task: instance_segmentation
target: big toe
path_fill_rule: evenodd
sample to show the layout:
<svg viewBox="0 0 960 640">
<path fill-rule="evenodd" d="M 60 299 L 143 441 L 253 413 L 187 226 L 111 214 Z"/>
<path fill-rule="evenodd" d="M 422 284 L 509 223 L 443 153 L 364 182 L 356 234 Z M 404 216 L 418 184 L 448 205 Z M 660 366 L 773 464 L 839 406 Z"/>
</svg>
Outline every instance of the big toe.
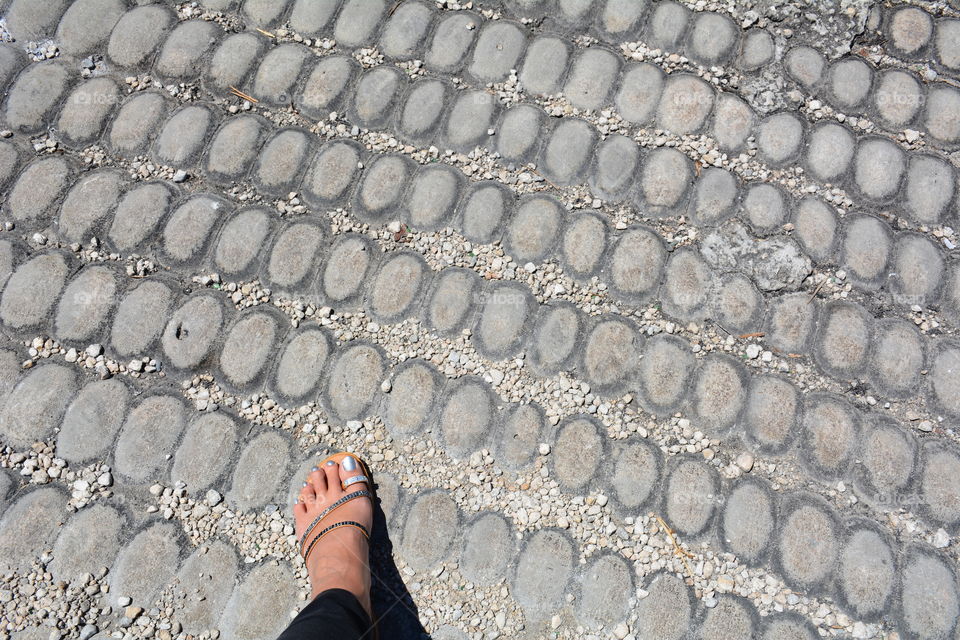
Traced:
<svg viewBox="0 0 960 640">
<path fill-rule="evenodd" d="M 364 489 L 368 489 L 369 479 L 366 475 L 363 465 L 353 455 L 347 455 L 340 461 L 339 470 L 340 480 L 345 491 L 350 492 Z"/>
</svg>

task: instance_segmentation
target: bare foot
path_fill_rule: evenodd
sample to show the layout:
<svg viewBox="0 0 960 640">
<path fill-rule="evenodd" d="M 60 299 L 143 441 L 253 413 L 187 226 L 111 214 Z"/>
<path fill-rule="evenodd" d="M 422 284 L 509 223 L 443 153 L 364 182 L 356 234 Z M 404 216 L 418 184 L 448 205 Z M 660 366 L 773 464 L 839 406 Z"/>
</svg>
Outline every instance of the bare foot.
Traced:
<svg viewBox="0 0 960 640">
<path fill-rule="evenodd" d="M 342 526 L 327 533 L 313 545 L 308 554 L 307 567 L 312 589 L 311 597 L 331 588 L 345 589 L 355 595 L 372 620 L 370 597 L 370 573 L 368 563 L 369 546 L 366 536 L 356 527 Z M 361 465 L 351 456 L 345 456 L 340 463 L 329 461 L 309 474 L 294 509 L 296 537 L 301 541 L 306 530 L 323 511 L 350 493 L 369 489 L 367 483 L 361 482 L 342 488 L 341 481 L 364 474 Z M 370 533 L 373 520 L 373 507 L 371 498 L 357 497 L 340 505 L 323 517 L 322 521 L 314 525 L 306 537 L 304 551 L 321 531 L 338 522 L 350 521 L 362 524 Z"/>
</svg>

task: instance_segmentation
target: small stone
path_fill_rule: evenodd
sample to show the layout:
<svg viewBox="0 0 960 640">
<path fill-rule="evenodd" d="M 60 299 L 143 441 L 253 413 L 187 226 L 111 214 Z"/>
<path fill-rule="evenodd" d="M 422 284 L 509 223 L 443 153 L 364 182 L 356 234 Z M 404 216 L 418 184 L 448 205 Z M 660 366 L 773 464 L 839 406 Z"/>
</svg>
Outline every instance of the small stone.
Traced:
<svg viewBox="0 0 960 640">
<path fill-rule="evenodd" d="M 737 456 L 736 461 L 737 466 L 744 472 L 750 472 L 754 465 L 754 459 L 752 455 L 747 452 L 743 452 Z"/>
<path fill-rule="evenodd" d="M 87 624 L 82 627 L 79 638 L 82 640 L 88 640 L 94 636 L 98 631 L 98 626 L 91 624 Z"/>
<path fill-rule="evenodd" d="M 143 608 L 135 605 L 129 605 L 124 608 L 124 616 L 132 621 L 137 619 L 143 612 Z"/>
<path fill-rule="evenodd" d="M 934 547 L 941 549 L 948 547 L 950 543 L 950 538 L 946 531 L 943 528 L 939 528 L 935 533 L 933 537 L 932 543 Z"/>
<path fill-rule="evenodd" d="M 132 600 L 129 596 L 122 596 L 117 599 L 118 606 L 125 607 L 131 604 Z"/>
<path fill-rule="evenodd" d="M 92 344 L 87 347 L 85 351 L 88 356 L 95 358 L 99 356 L 103 353 L 103 349 L 102 345 L 98 344 Z"/>
<path fill-rule="evenodd" d="M 206 496 L 205 496 L 207 504 L 211 506 L 215 506 L 221 502 L 223 498 L 221 494 L 217 490 L 211 489 L 207 491 Z"/>
<path fill-rule="evenodd" d="M 746 347 L 746 356 L 750 359 L 754 359 L 758 358 L 763 350 L 761 346 L 757 344 L 751 344 Z"/>
<path fill-rule="evenodd" d="M 392 387 L 392 382 L 389 379 L 385 380 L 381 383 L 381 391 L 385 393 L 389 393 L 391 391 Z"/>
<path fill-rule="evenodd" d="M 540 455 L 544 455 L 545 456 L 549 454 L 551 450 L 551 446 L 547 443 L 541 443 L 539 446 L 539 451 Z"/>
<path fill-rule="evenodd" d="M 176 183 L 182 183 L 186 181 L 188 177 L 188 173 L 184 170 L 180 169 L 182 170 L 177 170 L 172 179 Z"/>
<path fill-rule="evenodd" d="M 104 472 L 97 477 L 97 484 L 103 487 L 107 487 L 112 485 L 113 481 L 112 474 L 109 472 Z"/>
</svg>

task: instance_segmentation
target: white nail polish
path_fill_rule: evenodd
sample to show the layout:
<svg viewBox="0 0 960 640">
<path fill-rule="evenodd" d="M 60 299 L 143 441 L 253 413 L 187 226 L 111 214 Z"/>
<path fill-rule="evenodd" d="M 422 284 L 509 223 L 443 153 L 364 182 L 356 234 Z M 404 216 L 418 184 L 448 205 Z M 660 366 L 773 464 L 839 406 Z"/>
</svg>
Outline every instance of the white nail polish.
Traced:
<svg viewBox="0 0 960 640">
<path fill-rule="evenodd" d="M 357 463 L 355 459 L 351 456 L 347 456 L 343 459 L 342 464 L 344 470 L 349 471 L 354 471 L 357 467 Z"/>
</svg>

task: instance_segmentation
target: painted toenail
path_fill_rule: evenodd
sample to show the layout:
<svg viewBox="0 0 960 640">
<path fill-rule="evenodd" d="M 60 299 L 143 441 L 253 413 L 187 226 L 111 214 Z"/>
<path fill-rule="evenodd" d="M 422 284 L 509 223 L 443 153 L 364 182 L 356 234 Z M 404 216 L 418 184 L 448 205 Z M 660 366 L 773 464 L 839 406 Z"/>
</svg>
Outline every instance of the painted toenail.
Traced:
<svg viewBox="0 0 960 640">
<path fill-rule="evenodd" d="M 326 463 L 326 466 L 332 466 L 336 463 L 332 460 L 331 460 Z"/>
<path fill-rule="evenodd" d="M 353 471 L 357 468 L 357 464 L 355 459 L 351 456 L 346 456 L 343 460 L 342 465 L 344 470 L 349 471 Z"/>
<path fill-rule="evenodd" d="M 311 471 L 314 472 L 318 471 L 320 469 L 316 466 L 315 466 L 313 467 L 312 467 Z"/>
<path fill-rule="evenodd" d="M 305 481 L 302 485 L 302 487 L 307 487 L 308 483 L 306 482 Z"/>
</svg>

